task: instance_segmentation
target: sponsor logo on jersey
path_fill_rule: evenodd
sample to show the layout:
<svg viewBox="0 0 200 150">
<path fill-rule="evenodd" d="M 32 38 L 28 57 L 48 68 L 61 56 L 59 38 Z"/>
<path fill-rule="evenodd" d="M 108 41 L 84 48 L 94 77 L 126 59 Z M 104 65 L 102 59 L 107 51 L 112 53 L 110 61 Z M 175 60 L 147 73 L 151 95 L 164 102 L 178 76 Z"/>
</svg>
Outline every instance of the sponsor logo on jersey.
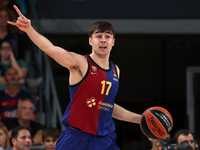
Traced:
<svg viewBox="0 0 200 150">
<path fill-rule="evenodd" d="M 89 108 L 90 106 L 90 108 L 96 105 L 95 99 L 96 98 L 92 97 L 91 98 L 86 100 L 86 102 Z"/>
<path fill-rule="evenodd" d="M 101 102 L 101 100 L 98 104 L 98 109 L 104 110 L 105 111 L 109 111 L 111 107 L 112 109 L 113 107 L 113 105 L 105 102 Z"/>
<path fill-rule="evenodd" d="M 91 74 L 98 74 L 95 72 L 91 72 Z"/>
<path fill-rule="evenodd" d="M 10 118 L 17 117 L 17 111 L 15 110 L 11 110 L 13 111 L 6 111 L 1 113 L 1 117 L 4 118 Z"/>
<path fill-rule="evenodd" d="M 2 102 L 1 105 L 3 106 L 7 106 L 8 104 L 8 102 Z"/>
</svg>

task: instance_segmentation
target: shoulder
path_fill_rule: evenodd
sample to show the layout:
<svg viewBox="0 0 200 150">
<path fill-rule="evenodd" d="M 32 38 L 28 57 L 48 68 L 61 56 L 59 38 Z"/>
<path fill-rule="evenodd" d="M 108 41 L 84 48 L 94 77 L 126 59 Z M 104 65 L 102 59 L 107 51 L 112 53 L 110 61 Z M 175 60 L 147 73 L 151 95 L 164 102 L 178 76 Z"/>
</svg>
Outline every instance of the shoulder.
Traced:
<svg viewBox="0 0 200 150">
<path fill-rule="evenodd" d="M 20 89 L 19 96 L 19 97 L 32 99 L 32 97 L 29 93 L 25 91 Z"/>
<path fill-rule="evenodd" d="M 13 118 L 9 119 L 9 120 L 5 122 L 5 126 L 9 129 L 7 130 L 10 130 L 18 126 L 19 126 L 18 119 L 16 118 Z"/>
<path fill-rule="evenodd" d="M 118 79 L 120 76 L 120 71 L 119 67 L 115 64 L 115 66 L 117 71 Z"/>
<path fill-rule="evenodd" d="M 8 149 L 3 149 L 6 150 L 13 150 L 13 148 L 6 148 Z"/>
<path fill-rule="evenodd" d="M 29 93 L 23 90 L 22 91 L 21 89 L 19 93 L 27 96 L 31 96 Z"/>
<path fill-rule="evenodd" d="M 87 59 L 85 55 L 76 54 L 76 53 L 71 52 L 69 53 L 73 53 L 72 54 L 76 60 L 77 61 L 76 65 L 73 66 L 73 65 L 69 68 L 68 68 L 70 72 L 74 72 L 75 70 L 75 72 L 78 71 L 79 72 L 80 71 L 83 75 L 85 73 L 88 67 L 88 63 Z"/>
<path fill-rule="evenodd" d="M 1 90 L 0 93 L 0 101 L 2 97 L 4 97 L 6 93 L 5 94 L 5 90 Z"/>
</svg>

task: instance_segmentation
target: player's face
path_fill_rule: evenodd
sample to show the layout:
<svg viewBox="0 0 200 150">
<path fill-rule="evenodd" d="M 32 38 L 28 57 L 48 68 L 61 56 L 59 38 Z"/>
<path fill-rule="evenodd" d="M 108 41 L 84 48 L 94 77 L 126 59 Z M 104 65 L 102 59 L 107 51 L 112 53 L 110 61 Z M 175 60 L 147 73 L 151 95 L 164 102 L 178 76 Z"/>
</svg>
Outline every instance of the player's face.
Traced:
<svg viewBox="0 0 200 150">
<path fill-rule="evenodd" d="M 8 85 L 18 85 L 19 77 L 17 70 L 13 68 L 8 68 L 10 69 L 6 70 L 5 75 L 5 79 Z"/>
<path fill-rule="evenodd" d="M 1 128 L 0 131 L 0 146 L 4 148 L 6 142 L 7 136 L 3 130 Z"/>
<path fill-rule="evenodd" d="M 191 148 L 189 149 L 191 150 L 195 150 L 194 138 L 192 134 L 187 134 L 189 135 L 180 135 L 177 140 L 179 145 L 182 141 L 188 141 L 189 144 Z"/>
<path fill-rule="evenodd" d="M 93 52 L 97 53 L 96 54 L 101 56 L 104 55 L 110 54 L 110 52 L 112 48 L 114 45 L 115 40 L 113 35 L 110 31 L 102 32 L 98 30 L 96 31 L 91 35 L 93 36 L 89 38 L 89 42 L 92 47 Z"/>
<path fill-rule="evenodd" d="M 30 150 L 32 143 L 31 136 L 29 131 L 25 129 L 23 129 L 19 131 L 17 139 L 12 139 L 13 144 L 16 149 L 19 150 Z"/>
<path fill-rule="evenodd" d="M 48 137 L 44 139 L 44 141 L 43 145 L 46 150 L 55 150 L 57 139 L 56 137 Z"/>
<path fill-rule="evenodd" d="M 18 115 L 21 119 L 26 120 L 31 120 L 34 112 L 34 106 L 30 101 L 26 101 L 26 100 L 22 102 L 21 103 L 18 109 Z"/>
</svg>

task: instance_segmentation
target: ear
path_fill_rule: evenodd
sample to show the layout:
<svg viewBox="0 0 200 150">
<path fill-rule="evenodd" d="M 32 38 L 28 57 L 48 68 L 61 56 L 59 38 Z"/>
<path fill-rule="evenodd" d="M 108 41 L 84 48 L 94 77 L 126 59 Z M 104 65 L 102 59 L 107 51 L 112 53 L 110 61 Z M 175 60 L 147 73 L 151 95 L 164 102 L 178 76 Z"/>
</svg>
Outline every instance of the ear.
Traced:
<svg viewBox="0 0 200 150">
<path fill-rule="evenodd" d="M 15 145 L 16 145 L 16 139 L 12 138 L 12 144 Z"/>
<path fill-rule="evenodd" d="M 93 38 L 89 37 L 89 43 L 92 47 L 92 39 Z"/>
<path fill-rule="evenodd" d="M 112 46 L 116 45 L 115 44 L 115 38 L 113 38 L 113 42 Z"/>
</svg>

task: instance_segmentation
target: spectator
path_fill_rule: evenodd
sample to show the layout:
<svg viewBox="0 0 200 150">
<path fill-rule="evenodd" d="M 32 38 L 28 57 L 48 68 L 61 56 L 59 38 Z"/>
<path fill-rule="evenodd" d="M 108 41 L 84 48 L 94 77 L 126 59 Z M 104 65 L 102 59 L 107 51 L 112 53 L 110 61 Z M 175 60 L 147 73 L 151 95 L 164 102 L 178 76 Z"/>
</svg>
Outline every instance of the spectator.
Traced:
<svg viewBox="0 0 200 150">
<path fill-rule="evenodd" d="M 6 126 L 5 126 L 1 124 L 0 127 L 0 147 L 4 148 L 2 149 L 10 148 L 10 139 L 8 134 L 8 130 L 7 130 Z"/>
<path fill-rule="evenodd" d="M 16 127 L 16 128 L 12 130 L 11 141 L 12 139 L 13 148 L 5 149 L 6 150 L 30 150 L 30 149 L 32 145 L 32 140 L 30 132 L 31 134 L 31 128 L 26 126 L 20 126 Z"/>
<path fill-rule="evenodd" d="M 48 128 L 47 128 L 44 130 L 42 135 L 43 145 L 46 150 L 55 150 L 56 144 L 57 141 L 61 133 L 60 133 L 59 129 L 51 127 L 50 127 Z"/>
<path fill-rule="evenodd" d="M 18 103 L 19 99 L 23 99 L 27 98 L 32 100 L 33 101 L 32 97 L 29 93 L 25 92 L 22 90 L 20 90 L 18 85 L 19 79 L 18 73 L 16 69 L 11 67 L 12 68 L 8 68 L 5 73 L 5 80 L 7 84 L 6 90 L 0 91 L 0 111 L 1 121 L 4 122 L 9 119 L 17 116 L 16 109 L 17 111 Z"/>
<path fill-rule="evenodd" d="M 0 59 L 1 57 L 0 66 L 0 76 L 1 74 L 0 81 L 0 90 L 4 90 L 6 87 L 6 83 L 4 79 L 5 70 L 10 67 L 12 67 L 16 69 L 18 73 L 20 81 L 19 83 L 21 84 L 19 88 L 25 91 L 27 90 L 25 85 L 25 79 L 27 75 L 27 65 L 25 61 L 21 60 L 17 60 L 15 57 L 13 52 L 11 43 L 8 41 L 6 40 L 2 42 L 0 46 Z"/>
<path fill-rule="evenodd" d="M 20 48 L 21 50 L 22 48 L 22 44 L 20 44 L 19 32 L 17 28 L 14 28 L 6 23 L 8 22 L 6 21 L 10 20 L 14 20 L 12 16 L 13 16 L 11 12 L 6 8 L 2 8 L 4 9 L 0 9 L 0 42 L 2 42 L 4 40 L 8 40 L 12 43 L 13 47 L 13 51 L 14 51 L 17 57 L 19 57 L 19 46 Z"/>
<path fill-rule="evenodd" d="M 189 131 L 185 129 L 182 129 L 180 130 L 176 133 L 174 137 L 174 141 L 178 144 L 181 144 L 181 142 L 186 141 L 188 142 L 190 146 L 190 150 L 195 150 L 195 145 L 196 147 L 194 137 L 192 133 Z"/>
<path fill-rule="evenodd" d="M 13 10 L 13 5 L 16 5 L 20 7 L 20 4 L 15 0 L 0 0 L 0 9 L 4 8 L 8 8 L 13 14 L 13 15 L 15 18 L 16 20 L 18 16 L 18 15 L 15 10 L 14 8 Z"/>
<path fill-rule="evenodd" d="M 20 100 L 18 106 L 17 112 L 18 116 L 18 118 L 15 118 L 11 119 L 5 123 L 5 124 L 8 129 L 10 133 L 12 129 L 18 126 L 22 126 L 23 125 L 31 127 L 31 135 L 33 138 L 33 144 L 35 145 L 42 144 L 42 138 L 43 128 L 41 124 L 37 123 L 36 122 L 32 120 L 34 113 L 34 105 L 31 100 L 27 99 L 23 99 L 25 100 Z"/>
</svg>

